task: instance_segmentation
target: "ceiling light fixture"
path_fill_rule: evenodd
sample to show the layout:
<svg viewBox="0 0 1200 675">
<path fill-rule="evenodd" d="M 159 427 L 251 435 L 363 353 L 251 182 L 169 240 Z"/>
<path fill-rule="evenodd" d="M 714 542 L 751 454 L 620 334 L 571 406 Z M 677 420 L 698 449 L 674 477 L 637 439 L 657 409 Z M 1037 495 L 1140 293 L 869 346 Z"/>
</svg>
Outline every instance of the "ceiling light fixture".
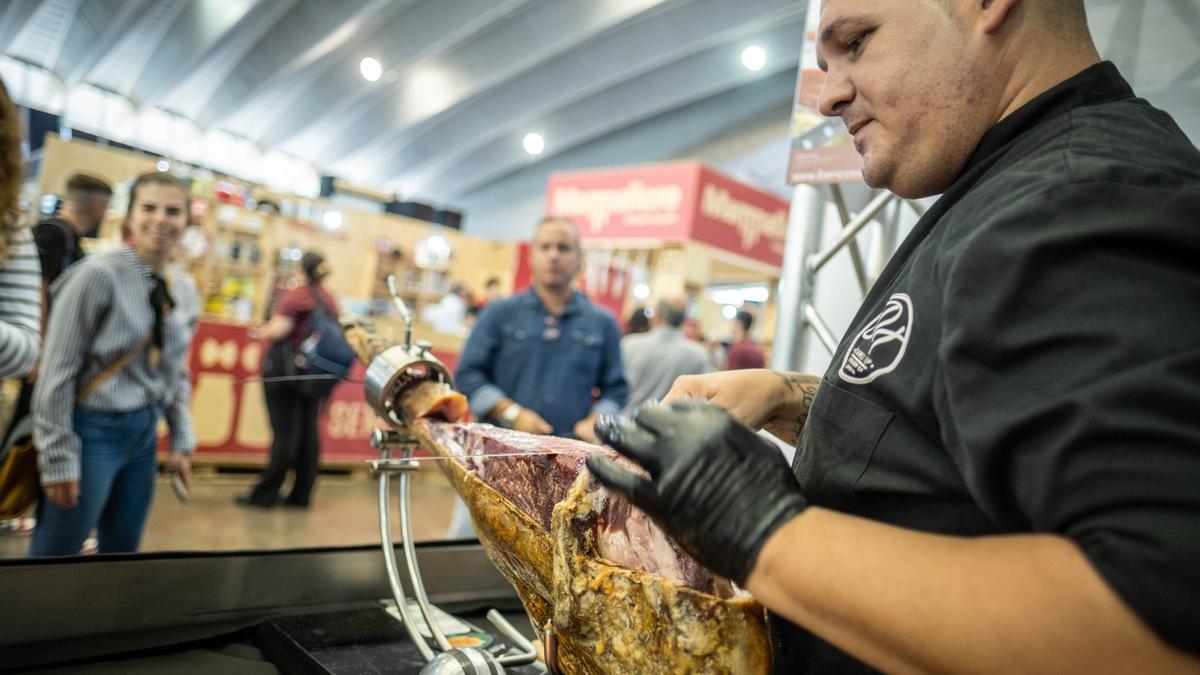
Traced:
<svg viewBox="0 0 1200 675">
<path fill-rule="evenodd" d="M 372 57 L 365 57 L 360 62 L 360 71 L 362 75 L 367 81 L 374 82 L 380 79 L 382 72 L 382 67 L 380 61 Z"/>
<path fill-rule="evenodd" d="M 544 151 L 545 143 L 543 136 L 537 132 L 532 132 L 525 135 L 523 142 L 523 146 L 526 152 L 532 155 L 539 155 Z"/>
<path fill-rule="evenodd" d="M 765 51 L 761 46 L 753 45 L 745 48 L 742 52 L 741 57 L 742 64 L 750 71 L 759 71 L 765 66 L 767 56 Z"/>
</svg>

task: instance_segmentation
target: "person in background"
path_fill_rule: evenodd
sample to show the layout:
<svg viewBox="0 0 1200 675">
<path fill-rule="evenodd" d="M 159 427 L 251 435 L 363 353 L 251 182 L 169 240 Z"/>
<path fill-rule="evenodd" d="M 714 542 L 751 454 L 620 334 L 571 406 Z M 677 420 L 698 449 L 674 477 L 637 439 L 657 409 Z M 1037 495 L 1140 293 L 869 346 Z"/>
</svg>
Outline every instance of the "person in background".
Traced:
<svg viewBox="0 0 1200 675">
<path fill-rule="evenodd" d="M 40 264 L 41 313 L 39 321 L 41 332 L 45 334 L 50 305 L 49 288 L 64 270 L 85 255 L 80 242 L 81 237 L 94 235 L 102 222 L 112 194 L 112 188 L 104 180 L 79 172 L 67 180 L 67 199 L 59 214 L 42 220 L 33 227 L 33 235 Z M 33 370 L 22 384 L 14 413 L 14 419 L 22 419 L 30 413 L 37 370 L 35 361 Z"/>
<path fill-rule="evenodd" d="M 463 284 L 455 282 L 451 286 L 450 291 L 444 295 L 438 304 L 428 308 L 423 318 L 436 331 L 441 333 L 456 334 L 465 333 L 465 328 L 467 309 L 472 304 L 469 292 Z"/>
<path fill-rule="evenodd" d="M 190 456 L 196 444 L 190 412 L 191 383 L 186 361 L 196 324 L 197 299 L 177 302 L 172 294 L 188 293 L 187 289 L 169 287 L 163 272 L 188 220 L 189 192 L 187 185 L 168 173 L 149 173 L 135 179 L 124 225 L 130 236 L 126 245 L 85 259 L 55 281 L 43 360 L 33 396 L 34 440 L 38 450 L 39 474 L 45 497 L 39 504 L 37 525 L 28 554 L 34 556 L 77 554 L 90 530 L 98 530 L 98 552 L 132 552 L 138 549 L 153 495 L 156 470 L 157 425 L 161 415 L 167 419 L 171 451 L 167 470 L 178 474 L 186 487 L 191 484 Z"/>
<path fill-rule="evenodd" d="M 301 381 L 267 381 L 263 386 L 273 436 L 268 464 L 249 494 L 236 496 L 235 501 L 240 505 L 269 508 L 280 501 L 280 489 L 289 470 L 294 474 L 291 490 L 283 503 L 288 507 L 308 508 L 319 469 L 320 444 L 318 430 L 318 413 L 324 398 L 307 393 Z M 339 312 L 337 300 L 324 286 L 323 282 L 332 272 L 322 255 L 309 251 L 302 256 L 301 262 L 305 283 L 286 292 L 266 325 L 250 329 L 250 338 L 271 343 L 263 363 L 263 376 L 267 378 L 290 375 L 294 371 L 288 363 L 310 332 L 310 317 L 320 304 L 335 318 Z"/>
<path fill-rule="evenodd" d="M 80 241 L 82 237 L 95 235 L 101 225 L 112 195 L 112 188 L 106 181 L 93 176 L 78 172 L 67 180 L 66 200 L 59 214 L 42 220 L 35 226 L 34 231 L 42 267 L 42 276 L 47 288 L 65 269 L 85 255 Z"/>
<path fill-rule="evenodd" d="M 726 349 L 719 341 L 706 338 L 703 332 L 699 321 L 695 319 L 686 319 L 680 329 L 684 337 L 701 345 L 706 350 L 708 363 L 711 370 L 717 371 L 725 369 L 726 357 Z"/>
<path fill-rule="evenodd" d="M 756 369 L 764 367 L 765 360 L 762 348 L 750 337 L 750 331 L 754 321 L 754 315 L 744 311 L 738 311 L 731 325 L 732 341 L 727 353 L 726 364 L 726 370 Z"/>
<path fill-rule="evenodd" d="M 9 97 L 4 84 L 0 80 L 0 378 L 20 378 L 29 374 L 39 354 L 39 327 L 41 303 L 39 280 L 41 272 L 34 243 L 29 228 L 22 222 L 19 195 L 23 171 L 20 122 L 16 107 Z"/>
<path fill-rule="evenodd" d="M 686 314 L 686 306 L 681 300 L 665 298 L 658 301 L 650 321 L 651 327 L 648 332 L 625 335 L 621 343 L 622 358 L 630 391 L 625 411 L 629 413 L 647 401 L 657 401 L 667 394 L 676 379 L 684 375 L 696 375 L 710 372 L 708 353 L 703 346 L 686 338 L 680 329 Z"/>
<path fill-rule="evenodd" d="M 566 435 L 594 441 L 592 428 L 596 415 L 621 411 L 628 394 L 620 357 L 620 332 L 614 317 L 573 288 L 583 262 L 578 231 L 570 220 L 549 216 L 538 223 L 529 255 L 532 278 L 532 289 L 490 304 L 483 312 L 460 354 L 456 379 L 460 391 L 468 396 L 472 412 L 480 419 L 490 419 L 503 426 L 531 433 Z M 593 388 L 600 388 L 599 399 L 593 400 Z"/>
<path fill-rule="evenodd" d="M 489 304 L 504 297 L 500 279 L 497 277 L 493 276 L 488 278 L 485 283 L 483 295 L 476 307 L 481 310 Z"/>
<path fill-rule="evenodd" d="M 19 200 L 20 185 L 23 176 L 22 139 L 19 113 L 0 80 L 0 378 L 23 378 L 31 372 L 37 360 L 40 349 L 39 339 L 42 298 L 40 282 L 41 272 L 33 237 L 22 216 Z M 15 427 L 28 413 L 28 405 L 21 406 L 16 391 L 26 388 L 23 380 L 20 387 L 5 387 L 0 405 L 0 441 L 7 445 Z M 33 530 L 32 519 L 20 517 L 10 520 L 0 520 L 0 531 L 26 534 Z"/>
<path fill-rule="evenodd" d="M 455 380 L 460 391 L 468 396 L 470 408 L 477 418 L 528 433 L 574 436 L 594 443 L 593 423 L 599 414 L 617 414 L 624 406 L 628 393 L 620 356 L 620 330 L 614 317 L 573 288 L 583 262 L 578 229 L 572 221 L 548 216 L 537 224 L 529 255 L 532 289 L 489 304 L 480 316 L 461 353 Z M 450 537 L 470 536 L 470 523 L 460 500 L 455 507 Z"/>
<path fill-rule="evenodd" d="M 641 306 L 637 306 L 632 312 L 628 320 L 626 321 L 624 335 L 626 336 L 648 332 L 651 324 L 648 308 Z"/>
</svg>

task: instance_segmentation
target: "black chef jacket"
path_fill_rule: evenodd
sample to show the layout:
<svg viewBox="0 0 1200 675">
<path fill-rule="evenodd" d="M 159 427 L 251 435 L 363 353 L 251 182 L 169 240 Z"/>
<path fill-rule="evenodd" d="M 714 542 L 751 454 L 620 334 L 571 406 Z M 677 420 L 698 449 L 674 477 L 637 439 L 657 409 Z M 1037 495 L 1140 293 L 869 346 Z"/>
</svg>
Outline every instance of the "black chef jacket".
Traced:
<svg viewBox="0 0 1200 675">
<path fill-rule="evenodd" d="M 986 134 L 962 173 L 905 240 L 865 299 L 822 382 L 803 433 L 793 467 L 810 503 L 917 530 L 954 535 L 1044 532 L 1070 537 L 1115 592 L 1165 641 L 1200 654 L 1200 154 L 1169 116 L 1137 98 L 1112 64 L 1102 62 L 1031 101 Z M 771 617 L 777 673 L 866 672 L 869 668 L 776 615 Z"/>
</svg>

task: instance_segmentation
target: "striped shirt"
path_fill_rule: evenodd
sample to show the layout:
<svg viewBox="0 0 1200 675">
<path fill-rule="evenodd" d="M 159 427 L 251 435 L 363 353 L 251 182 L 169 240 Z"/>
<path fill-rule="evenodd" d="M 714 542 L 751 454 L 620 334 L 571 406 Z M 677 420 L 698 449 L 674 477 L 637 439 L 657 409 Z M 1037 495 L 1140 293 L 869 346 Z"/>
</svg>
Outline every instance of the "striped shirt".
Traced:
<svg viewBox="0 0 1200 675">
<path fill-rule="evenodd" d="M 39 352 L 41 299 L 41 272 L 37 250 L 29 228 L 23 228 L 11 236 L 7 259 L 0 266 L 0 378 L 14 378 L 23 377 L 31 371 L 36 362 Z"/>
<path fill-rule="evenodd" d="M 43 485 L 79 479 L 81 442 L 71 427 L 76 394 L 151 334 L 154 319 L 148 296 L 154 286 L 152 271 L 127 245 L 118 249 L 91 255 L 69 268 L 52 286 L 53 297 L 42 364 L 33 396 L 34 437 Z M 177 297 L 175 307 L 164 316 L 163 345 L 159 361 L 152 366 L 149 344 L 79 404 L 85 408 L 114 412 L 128 412 L 154 404 L 162 407 L 170 430 L 171 447 L 175 452 L 192 453 L 196 443 L 190 412 L 191 381 L 187 365 L 190 342 L 195 330 L 199 305 L 193 284 L 176 284 L 170 292 Z"/>
</svg>

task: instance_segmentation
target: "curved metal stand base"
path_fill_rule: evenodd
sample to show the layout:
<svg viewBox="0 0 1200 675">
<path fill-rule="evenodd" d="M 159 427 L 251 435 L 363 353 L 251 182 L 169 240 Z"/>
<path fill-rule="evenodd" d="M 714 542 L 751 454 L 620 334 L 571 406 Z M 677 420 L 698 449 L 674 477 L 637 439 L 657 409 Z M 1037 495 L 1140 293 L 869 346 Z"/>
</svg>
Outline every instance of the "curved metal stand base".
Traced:
<svg viewBox="0 0 1200 675">
<path fill-rule="evenodd" d="M 382 454 L 381 459 L 371 461 L 371 471 L 379 477 L 379 516 L 381 541 L 390 587 L 407 633 L 429 664 L 422 672 L 439 673 L 494 674 L 503 673 L 503 667 L 526 665 L 536 661 L 536 651 L 531 643 L 495 610 L 488 611 L 487 618 L 501 633 L 520 649 L 519 653 L 496 657 L 482 650 L 457 649 L 450 644 L 435 617 L 420 572 L 413 540 L 409 506 L 411 473 L 419 468 L 418 462 L 410 458 L 418 446 L 415 437 L 401 432 L 378 430 L 372 436 L 372 446 Z M 405 558 L 409 582 L 418 607 L 436 646 L 436 652 L 419 630 L 409 609 L 397 562 L 391 530 L 389 502 L 391 475 L 399 475 L 399 512 Z M 393 451 L 399 451 L 399 457 L 393 457 Z"/>
</svg>

